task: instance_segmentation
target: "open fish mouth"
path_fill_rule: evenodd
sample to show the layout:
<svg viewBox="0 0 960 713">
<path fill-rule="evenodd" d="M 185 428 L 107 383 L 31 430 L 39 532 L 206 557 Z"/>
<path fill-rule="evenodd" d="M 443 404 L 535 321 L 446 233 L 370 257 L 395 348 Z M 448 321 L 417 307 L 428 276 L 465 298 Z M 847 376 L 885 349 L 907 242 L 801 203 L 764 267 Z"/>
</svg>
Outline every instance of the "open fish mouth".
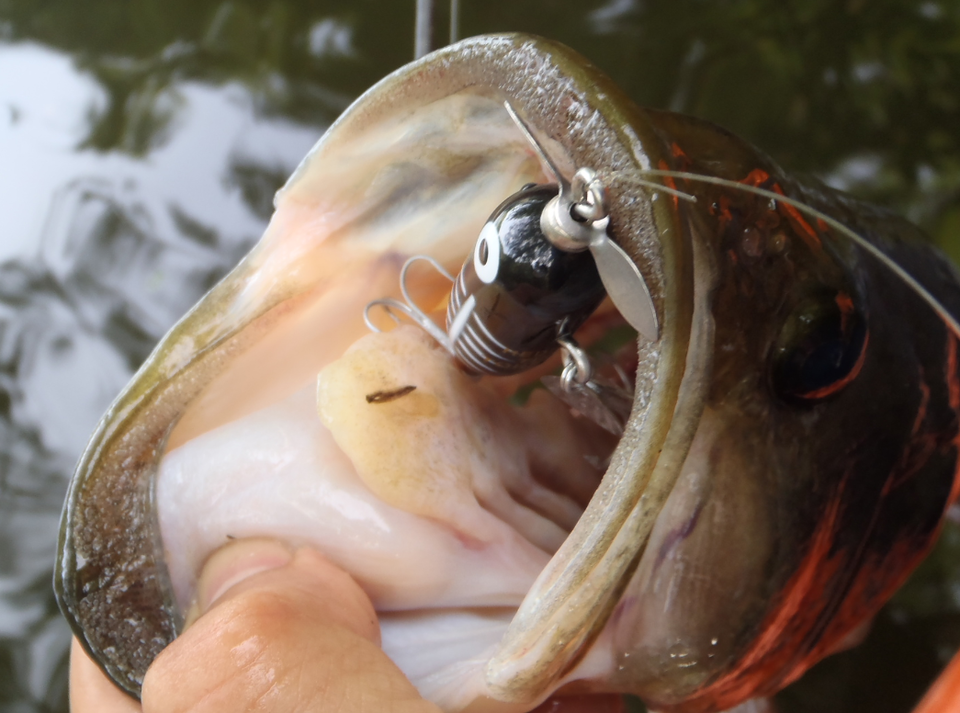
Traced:
<svg viewBox="0 0 960 713">
<path fill-rule="evenodd" d="M 771 297 L 756 308 L 763 328 L 741 327 L 742 305 L 720 287 L 728 248 L 709 243 L 714 219 L 726 230 L 738 207 L 709 200 L 695 212 L 638 178 L 653 168 L 673 167 L 684 154 L 668 137 L 673 119 L 638 110 L 600 73 L 565 47 L 522 35 L 470 39 L 404 67 L 367 92 L 327 132 L 277 197 L 277 210 L 259 246 L 170 332 L 105 417 L 78 467 L 64 514 L 56 585 L 59 601 L 82 642 L 119 686 L 136 696 L 149 663 L 179 632 L 204 560 L 232 537 L 270 536 L 316 547 L 351 573 L 370 595 L 382 620 L 384 648 L 426 696 L 448 710 L 530 710 L 558 689 L 636 693 L 664 709 L 718 710 L 794 678 L 858 623 L 838 603 L 856 580 L 828 581 L 813 571 L 837 554 L 829 548 L 845 516 L 842 497 L 861 498 L 856 484 L 826 485 L 819 467 L 838 452 L 797 444 L 818 418 L 830 425 L 831 413 L 769 403 L 769 345 L 792 344 L 791 312 L 812 303 L 840 306 L 845 331 L 867 300 L 843 260 L 803 235 L 785 249 L 792 257 Z M 551 182 L 530 143 L 504 109 L 507 100 L 567 179 L 581 166 L 595 169 L 605 180 L 611 237 L 639 268 L 656 312 L 658 335 L 619 353 L 634 382 L 634 405 L 618 441 L 539 389 L 523 407 L 512 402 L 556 364 L 513 377 L 470 378 L 429 336 L 413 325 L 370 335 L 363 314 L 370 301 L 399 295 L 400 267 L 413 255 L 427 255 L 455 276 L 496 205 L 528 184 Z M 784 241 L 807 226 L 775 204 L 764 213 L 759 247 L 754 234 L 739 234 L 737 270 L 754 270 L 759 259 L 782 260 Z M 860 382 L 876 368 L 859 332 L 842 340 L 842 399 L 866 397 Z M 950 486 L 929 496 L 928 518 L 898 557 L 914 562 L 934 535 Z M 451 284 L 427 271 L 415 273 L 410 289 L 442 320 Z M 580 330 L 586 346 L 622 328 L 622 319 L 606 304 Z M 871 551 L 869 522 L 846 551 L 859 567 Z M 770 633 L 803 608 L 794 642 L 779 644 Z M 784 388 L 797 390 L 790 359 L 777 357 Z M 734 173 L 749 162 L 743 145 L 724 135 L 736 158 Z M 893 585 L 882 581 L 865 606 L 874 609 Z M 695 147 L 704 129 L 685 127 Z M 909 387 L 892 405 L 911 403 Z"/>
<path fill-rule="evenodd" d="M 134 489 L 149 492 L 162 451 L 161 472 L 150 505 L 138 504 L 109 518 L 132 517 L 144 534 L 125 558 L 123 581 L 137 582 L 138 596 L 152 583 L 155 606 L 168 613 L 163 627 L 146 638 L 142 599 L 131 617 L 117 616 L 118 590 L 92 616 L 118 620 L 123 633 L 82 630 L 94 651 L 120 648 L 90 640 L 99 635 L 161 641 L 175 633 L 202 560 L 230 537 L 271 534 L 314 543 L 341 563 L 365 562 L 352 570 L 384 611 L 410 611 L 398 630 L 432 607 L 442 623 L 472 616 L 499 624 L 482 635 L 496 646 L 469 653 L 489 658 L 476 674 L 475 695 L 530 705 L 547 696 L 603 627 L 683 460 L 704 386 L 683 389 L 693 302 L 670 293 L 692 287 L 689 240 L 666 199 L 662 208 L 611 180 L 608 190 L 614 237 L 622 229 L 637 237 L 625 247 L 641 268 L 660 314 L 661 340 L 642 345 L 635 408 L 603 482 L 583 456 L 606 462 L 610 448 L 607 437 L 586 438 L 560 402 L 550 403 L 535 441 L 567 436 L 576 466 L 555 476 L 575 480 L 566 494 L 526 478 L 527 498 L 556 500 L 538 509 L 516 499 L 496 507 L 497 493 L 488 493 L 485 504 L 465 511 L 485 521 L 457 532 L 462 513 L 443 522 L 451 497 L 420 508 L 422 518 L 409 523 L 410 498 L 399 497 L 397 509 L 355 495 L 365 484 L 353 482 L 340 489 L 342 520 L 366 516 L 366 525 L 349 535 L 348 522 L 334 526 L 336 539 L 310 533 L 328 525 L 337 506 L 318 483 L 315 506 L 284 490 L 282 463 L 300 451 L 301 489 L 346 458 L 324 429 L 315 403 L 317 376 L 367 333 L 362 316 L 368 301 L 397 293 L 399 268 L 413 254 L 427 254 L 456 275 L 494 206 L 529 182 L 548 182 L 531 147 L 502 106 L 506 98 L 534 127 L 562 170 L 592 164 L 625 171 L 649 166 L 650 157 L 627 148 L 640 141 L 619 117 L 602 113 L 605 80 L 573 81 L 560 68 L 573 57 L 549 57 L 534 41 L 504 38 L 471 42 L 460 76 L 444 70 L 444 59 L 403 69 L 367 94 L 331 128 L 278 196 L 278 209 L 260 245 L 166 339 L 136 380 L 144 391 L 120 437 L 151 449 Z M 71 511 L 67 528 L 79 582 L 96 566 L 93 512 Z M 132 477 L 131 458 L 92 447 L 87 468 L 99 475 L 74 488 L 97 488 L 111 467 Z M 498 477 L 504 459 L 527 448 L 503 428 L 487 435 L 488 471 Z M 470 402 L 473 412 L 513 410 L 502 396 L 499 407 L 464 394 L 479 387 L 467 383 L 440 397 Z M 420 374 L 404 375 L 418 390 L 389 404 L 361 404 L 378 414 L 428 397 Z M 354 550 L 377 536 L 375 519 L 395 518 L 381 535 L 390 547 L 372 546 L 369 566 Z M 139 672 L 124 662 L 106 668 L 134 689 Z M 276 450 L 232 429 L 276 432 Z M 458 693 L 445 704 L 454 709 L 470 703 L 469 686 L 460 680 Z M 421 302 L 441 302 L 450 284 L 429 285 Z M 255 472 L 261 485 L 241 499 L 246 474 Z M 438 487 L 411 471 L 408 489 Z M 534 97 L 546 80 L 555 85 L 547 104 Z M 302 513 L 305 526 L 293 532 L 280 527 Z M 677 409 L 693 414 L 681 427 L 672 417 Z M 163 529 L 163 550 L 157 540 L 155 502 Z M 462 431 L 475 438 L 483 424 L 470 423 Z M 334 479 L 346 479 L 354 469 L 343 463 Z M 503 85 L 490 85 L 490 70 L 495 64 Z M 361 399 L 378 389 L 373 383 L 354 394 Z M 415 345 L 423 355 L 433 353 L 423 338 Z M 204 446 L 214 449 L 197 460 L 192 453 Z M 510 71 L 533 61 L 537 71 Z M 240 455 L 235 444 L 246 442 L 253 449 Z M 218 452 L 216 440 L 232 441 Z M 120 430 L 115 416 L 106 427 Z M 79 603 L 90 608 L 89 593 Z"/>
</svg>

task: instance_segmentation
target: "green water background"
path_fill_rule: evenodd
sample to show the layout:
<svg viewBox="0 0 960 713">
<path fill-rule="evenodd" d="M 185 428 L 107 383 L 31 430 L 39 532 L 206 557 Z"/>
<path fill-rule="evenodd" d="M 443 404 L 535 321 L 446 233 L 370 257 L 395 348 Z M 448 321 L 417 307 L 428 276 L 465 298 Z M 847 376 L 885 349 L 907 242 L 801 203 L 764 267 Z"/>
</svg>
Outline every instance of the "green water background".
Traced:
<svg viewBox="0 0 960 713">
<path fill-rule="evenodd" d="M 272 195 L 316 137 L 363 89 L 413 57 L 414 1 L 0 0 L 0 712 L 65 711 L 67 631 L 50 594 L 58 512 L 70 472 L 84 441 L 107 404 L 170 324 L 250 248 L 270 215 Z M 672 109 L 713 120 L 763 148 L 783 165 L 899 211 L 922 226 L 955 261 L 960 261 L 960 2 L 880 0 L 609 0 L 605 2 L 460 0 L 460 36 L 503 31 L 533 32 L 562 41 L 589 57 L 642 105 Z M 960 642 L 960 529 L 950 523 L 937 550 L 883 612 L 863 646 L 824 662 L 779 697 L 781 711 L 906 713 Z M 439 3 L 435 44 L 445 43 L 449 8 Z"/>
</svg>

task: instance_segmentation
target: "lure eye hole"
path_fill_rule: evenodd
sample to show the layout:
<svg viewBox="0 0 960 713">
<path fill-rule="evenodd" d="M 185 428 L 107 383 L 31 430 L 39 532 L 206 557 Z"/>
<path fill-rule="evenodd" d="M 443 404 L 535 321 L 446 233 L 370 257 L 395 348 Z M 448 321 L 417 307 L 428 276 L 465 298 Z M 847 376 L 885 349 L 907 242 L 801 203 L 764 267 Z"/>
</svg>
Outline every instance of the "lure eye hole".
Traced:
<svg viewBox="0 0 960 713">
<path fill-rule="evenodd" d="M 499 270 L 501 247 L 497 226 L 492 222 L 488 222 L 484 226 L 477 241 L 474 254 L 474 269 L 481 281 L 487 284 L 493 283 L 497 278 Z"/>
<path fill-rule="evenodd" d="M 814 403 L 838 394 L 856 378 L 863 364 L 869 336 L 866 321 L 847 293 L 839 292 L 832 295 L 823 295 L 803 301 L 786 322 L 772 352 L 771 380 L 773 389 L 780 398 L 791 403 Z"/>
</svg>

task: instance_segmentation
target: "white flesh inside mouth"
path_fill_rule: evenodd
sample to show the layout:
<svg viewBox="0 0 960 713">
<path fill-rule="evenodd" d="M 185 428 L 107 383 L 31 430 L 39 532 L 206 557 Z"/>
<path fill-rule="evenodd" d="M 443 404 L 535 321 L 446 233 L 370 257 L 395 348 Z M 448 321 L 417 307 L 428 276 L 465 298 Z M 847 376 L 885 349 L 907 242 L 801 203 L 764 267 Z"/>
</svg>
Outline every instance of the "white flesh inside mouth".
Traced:
<svg viewBox="0 0 960 713">
<path fill-rule="evenodd" d="M 606 457 L 586 434 L 595 434 L 546 391 L 536 391 L 525 408 L 512 407 L 484 380 L 477 382 L 462 374 L 452 359 L 416 327 L 405 326 L 388 333 L 367 335 L 320 374 L 317 388 L 308 387 L 278 403 L 197 437 L 165 456 L 157 489 L 162 531 L 180 607 L 189 606 L 198 572 L 208 554 L 232 538 L 274 536 L 295 545 L 311 544 L 353 575 L 368 593 L 381 616 L 384 648 L 427 697 L 455 710 L 470 689 L 481 694 L 482 670 L 532 583 L 583 512 L 583 504 L 603 474 L 594 464 Z M 389 397 L 409 386 L 417 386 L 401 396 Z"/>
<path fill-rule="evenodd" d="M 492 209 L 524 183 L 545 181 L 530 150 L 497 101 L 463 93 L 426 107 L 417 132 L 391 125 L 328 154 L 294 178 L 280 199 L 277 213 L 253 259 L 262 267 L 239 294 L 236 315 L 279 279 L 321 285 L 282 316 L 270 344 L 258 345 L 233 361 L 181 419 L 170 438 L 157 481 L 156 497 L 167 560 L 179 605 L 186 611 L 205 558 L 233 538 L 268 536 L 315 547 L 354 576 L 370 596 L 381 617 L 384 648 L 428 698 L 454 711 L 486 696 L 483 669 L 531 585 L 576 522 L 601 477 L 613 443 L 542 390 L 522 409 L 506 402 L 517 382 L 464 377 L 448 355 L 415 327 L 370 336 L 362 324 L 362 308 L 370 300 L 396 293 L 398 267 L 409 254 L 429 253 L 455 274 Z M 436 130 L 443 149 L 412 168 L 402 161 L 405 144 Z M 610 669 L 613 655 L 598 646 L 564 680 L 589 677 Z M 413 385 L 418 388 L 391 401 L 368 403 L 366 396 Z M 439 308 L 448 285 L 424 279 L 422 289 Z M 444 179 L 444 171 L 474 175 L 464 186 Z M 420 175 L 423 195 L 406 190 Z M 441 222 L 424 217 L 437 212 L 448 217 Z M 402 158 L 379 167 L 392 152 Z"/>
</svg>

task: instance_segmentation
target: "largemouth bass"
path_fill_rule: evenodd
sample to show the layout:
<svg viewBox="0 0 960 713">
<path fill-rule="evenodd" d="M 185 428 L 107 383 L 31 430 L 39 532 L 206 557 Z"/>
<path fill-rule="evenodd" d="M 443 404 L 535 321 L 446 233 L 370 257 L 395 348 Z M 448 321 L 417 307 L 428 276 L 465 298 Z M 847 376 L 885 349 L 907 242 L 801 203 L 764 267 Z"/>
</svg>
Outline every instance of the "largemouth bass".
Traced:
<svg viewBox="0 0 960 713">
<path fill-rule="evenodd" d="M 267 535 L 316 546 L 357 578 L 380 612 L 385 648 L 425 695 L 447 710 L 530 710 L 560 688 L 637 694 L 657 710 L 716 712 L 782 688 L 844 642 L 878 610 L 930 548 L 956 492 L 960 398 L 956 337 L 944 317 L 960 313 L 958 274 L 910 223 L 825 188 L 802 185 L 747 143 L 702 120 L 636 107 L 589 62 L 563 46 L 530 36 L 506 35 L 469 39 L 405 66 L 369 90 L 330 128 L 278 196 L 276 212 L 259 246 L 167 335 L 105 416 L 76 470 L 64 512 L 55 584 L 59 601 L 81 642 L 117 684 L 136 697 L 150 661 L 179 633 L 204 558 L 232 537 Z M 527 185 L 553 181 L 538 151 L 569 181 L 580 168 L 592 168 L 605 190 L 606 234 L 638 269 L 656 328 L 609 358 L 629 378 L 634 403 L 618 440 L 538 389 L 525 407 L 514 405 L 557 360 L 514 376 L 473 378 L 415 326 L 369 337 L 362 316 L 370 301 L 399 294 L 401 264 L 423 254 L 456 276 L 496 207 Z M 588 348 L 630 330 L 607 302 L 581 326 L 576 338 Z M 430 273 L 413 281 L 430 317 L 442 322 L 451 285 Z"/>
</svg>

